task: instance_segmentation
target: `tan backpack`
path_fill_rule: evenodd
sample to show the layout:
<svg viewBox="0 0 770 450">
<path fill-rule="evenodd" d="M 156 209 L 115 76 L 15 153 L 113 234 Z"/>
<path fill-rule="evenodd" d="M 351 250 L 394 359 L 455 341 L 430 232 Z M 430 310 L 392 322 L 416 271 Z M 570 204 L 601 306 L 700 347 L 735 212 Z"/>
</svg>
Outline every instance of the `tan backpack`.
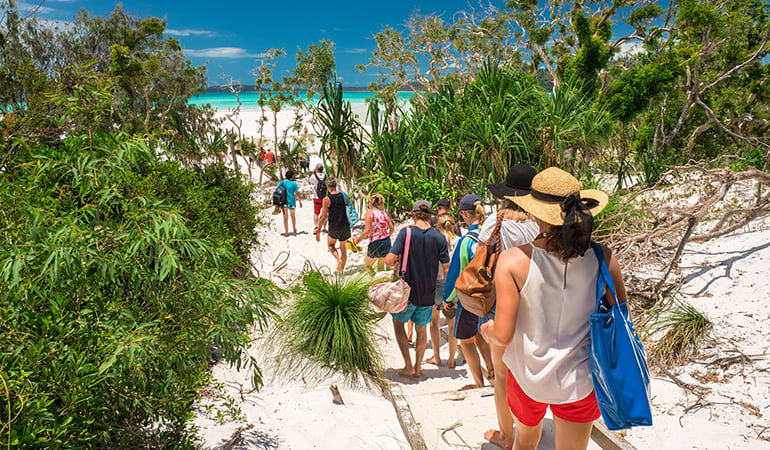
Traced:
<svg viewBox="0 0 770 450">
<path fill-rule="evenodd" d="M 460 273 L 455 282 L 455 292 L 463 308 L 477 316 L 484 317 L 488 314 L 494 304 L 496 299 L 493 281 L 495 268 L 501 252 L 500 237 L 500 230 L 503 218 L 503 211 L 498 212 L 496 225 L 486 244 L 478 243 L 474 257 Z"/>
</svg>

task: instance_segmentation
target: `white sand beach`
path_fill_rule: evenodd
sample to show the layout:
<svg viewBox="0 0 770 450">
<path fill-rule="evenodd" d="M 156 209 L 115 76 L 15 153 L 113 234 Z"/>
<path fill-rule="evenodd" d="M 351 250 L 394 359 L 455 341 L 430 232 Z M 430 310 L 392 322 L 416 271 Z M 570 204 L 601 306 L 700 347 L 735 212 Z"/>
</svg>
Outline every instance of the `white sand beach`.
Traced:
<svg viewBox="0 0 770 450">
<path fill-rule="evenodd" d="M 770 368 L 767 357 L 770 344 L 770 278 L 770 221 L 767 217 L 738 232 L 705 243 L 687 245 L 681 266 L 686 281 L 681 296 L 707 315 L 713 323 L 712 340 L 701 348 L 700 361 L 672 370 L 682 381 L 711 389 L 699 399 L 664 375 L 655 375 L 652 383 L 654 414 L 654 427 L 633 429 L 624 434 L 627 441 L 638 449 L 749 449 L 770 448 Z M 194 425 L 200 429 L 204 448 L 220 448 L 231 442 L 237 448 L 345 449 L 350 448 L 410 448 L 391 403 L 377 390 L 352 389 L 336 378 L 314 385 L 290 373 L 272 374 L 266 361 L 261 361 L 266 385 L 258 392 L 251 390 L 248 372 L 217 364 L 212 371 L 221 388 L 203 399 Z M 483 431 L 497 427 L 491 387 L 462 392 L 458 389 L 473 381 L 462 358 L 456 369 L 446 368 L 447 344 L 442 340 L 442 367 L 424 364 L 422 379 L 396 375 L 403 363 L 395 343 L 389 317 L 382 320 L 378 341 L 386 360 L 386 378 L 400 386 L 429 449 L 470 448 L 497 449 L 483 440 Z M 283 237 L 282 218 L 264 210 L 259 234 L 262 244 L 251 256 L 258 273 L 281 284 L 290 283 L 308 262 L 317 267 L 332 267 L 333 259 L 327 252 L 325 242 L 317 243 L 313 235 L 311 189 L 298 179 L 304 196 L 303 207 L 296 209 L 299 235 Z M 259 111 L 242 111 L 244 135 L 255 132 Z M 363 266 L 363 254 L 351 254 L 345 274 L 357 273 Z M 546 418 L 541 449 L 553 448 L 550 418 Z M 345 405 L 333 405 L 329 385 L 338 384 Z M 289 124 L 293 114 L 284 110 L 278 121 Z M 236 412 L 218 423 L 217 412 Z M 262 339 L 255 335 L 254 352 L 258 354 Z M 230 442 L 240 428 L 241 440 Z M 432 354 L 429 342 L 426 359 Z M 601 448 L 592 442 L 590 448 Z"/>
</svg>

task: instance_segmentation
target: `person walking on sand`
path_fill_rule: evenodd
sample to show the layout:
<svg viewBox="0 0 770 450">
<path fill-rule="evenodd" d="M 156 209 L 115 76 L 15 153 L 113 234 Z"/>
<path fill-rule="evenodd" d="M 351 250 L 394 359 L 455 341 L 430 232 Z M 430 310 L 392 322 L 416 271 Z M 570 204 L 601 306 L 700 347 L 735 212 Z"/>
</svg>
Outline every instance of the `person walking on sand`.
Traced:
<svg viewBox="0 0 770 450">
<path fill-rule="evenodd" d="M 388 214 L 383 210 L 384 206 L 384 197 L 380 194 L 375 193 L 370 196 L 368 203 L 368 210 L 364 215 L 365 227 L 363 231 L 354 241 L 357 245 L 364 239 L 369 238 L 369 243 L 364 260 L 365 266 L 368 268 L 377 263 L 376 269 L 381 271 L 384 266 L 384 259 L 392 247 L 390 237 L 393 233 L 395 228 Z"/>
<path fill-rule="evenodd" d="M 308 183 L 313 186 L 313 209 L 314 235 L 318 230 L 319 226 L 318 223 L 323 204 L 323 199 L 326 197 L 328 190 L 326 183 L 326 176 L 324 172 L 324 167 L 322 163 L 318 163 L 315 167 L 312 174 L 307 179 Z"/>
<path fill-rule="evenodd" d="M 507 397 L 515 422 L 514 449 L 535 449 L 541 439 L 543 418 L 549 406 L 553 415 L 555 448 L 587 448 L 594 420 L 601 416 L 593 388 L 590 364 L 590 317 L 596 307 L 598 260 L 591 243 L 592 218 L 606 206 L 608 198 L 605 193 L 595 190 L 582 190 L 579 181 L 563 170 L 553 167 L 536 174 L 532 182 L 532 191 L 528 195 L 506 197 L 536 219 L 540 233 L 532 243 L 502 251 L 494 276 L 497 304 L 497 318 L 482 325 L 482 334 L 489 342 L 506 347 L 503 359 L 508 368 L 507 379 Z M 617 299 L 609 298 L 610 303 L 626 302 L 627 296 L 617 259 L 608 248 L 601 246 L 617 291 Z"/>
<path fill-rule="evenodd" d="M 454 286 L 460 273 L 475 255 L 479 234 L 479 223 L 483 221 L 485 216 L 485 210 L 480 197 L 474 194 L 468 194 L 463 197 L 459 204 L 460 213 L 463 220 L 469 228 L 468 232 L 458 243 L 453 254 L 443 293 L 443 297 L 445 308 L 455 305 L 456 298 Z M 455 328 L 455 337 L 460 340 L 462 349 L 475 384 L 464 386 L 461 390 L 484 387 L 484 376 L 482 372 L 479 353 L 484 360 L 488 376 L 494 379 L 494 369 L 489 345 L 478 333 L 480 325 L 485 322 L 487 318 L 480 318 L 462 307 L 461 301 L 456 304 L 457 310 Z"/>
<path fill-rule="evenodd" d="M 455 316 L 457 310 L 453 304 L 445 308 L 443 300 L 443 293 L 445 286 L 445 274 L 441 267 L 439 267 L 434 298 L 434 303 L 435 307 L 432 311 L 432 320 L 429 328 L 433 352 L 433 356 L 425 362 L 432 364 L 440 365 L 440 341 L 439 324 L 441 315 L 444 315 L 448 328 L 448 339 L 449 353 L 447 361 L 447 365 L 450 369 L 455 367 L 455 357 L 458 345 L 455 336 Z M 437 215 L 437 222 L 434 228 L 442 234 L 447 241 L 449 254 L 452 255 L 457 243 L 461 239 L 455 232 L 457 224 L 451 214 L 445 213 Z M 450 271 L 451 269 L 451 256 L 450 258 Z"/>
<path fill-rule="evenodd" d="M 435 216 L 431 218 L 430 225 L 435 228 L 438 220 L 438 216 L 445 214 L 451 214 L 450 207 L 450 201 L 446 198 L 441 198 L 436 204 L 435 208 L 436 212 Z M 459 223 L 455 222 L 455 228 L 451 231 L 458 237 L 462 235 Z"/>
<path fill-rule="evenodd" d="M 397 259 L 405 253 L 405 248 L 409 249 L 406 264 L 406 271 L 404 278 L 411 288 L 407 309 L 402 312 L 392 314 L 395 336 L 404 360 L 404 367 L 398 375 L 421 377 L 421 365 L 427 343 L 426 326 L 431 322 L 433 309 L 437 275 L 440 263 L 445 274 L 450 263 L 446 238 L 428 224 L 433 214 L 430 203 L 424 200 L 417 200 L 412 208 L 413 225 L 406 227 L 400 231 L 389 253 L 385 258 L 385 264 L 392 267 L 399 263 Z M 409 320 L 413 320 L 416 328 L 415 353 L 414 365 L 411 360 L 405 326 Z M 409 234 L 409 241 L 407 246 L 407 234 Z"/>
<path fill-rule="evenodd" d="M 300 209 L 302 206 L 301 198 L 297 195 L 298 186 L 294 179 L 295 174 L 292 170 L 288 170 L 285 175 L 285 178 L 282 182 L 286 192 L 286 204 L 282 206 L 283 216 L 283 222 L 285 231 L 284 236 L 289 236 L 288 221 L 290 214 L 293 230 L 293 234 L 297 234 L 295 209 L 298 202 Z"/>
<path fill-rule="evenodd" d="M 500 183 L 487 185 L 488 190 L 502 202 L 498 214 L 502 215 L 500 234 L 501 251 L 529 243 L 534 240 L 539 232 L 539 228 L 534 219 L 506 197 L 528 195 L 531 191 L 532 178 L 538 173 L 535 169 L 527 165 L 516 164 L 510 168 L 504 181 Z M 484 438 L 504 449 L 508 448 L 512 445 L 513 427 L 513 417 L 507 403 L 507 395 L 505 379 L 509 370 L 503 361 L 505 347 L 492 344 L 491 349 L 495 371 L 495 379 L 501 381 L 494 383 L 494 398 L 499 430 L 489 430 L 484 433 Z M 479 242 L 484 244 L 488 242 L 497 223 L 498 215 L 490 215 L 483 224 L 479 236 Z M 494 307 L 490 315 L 494 318 Z"/>
<path fill-rule="evenodd" d="M 315 233 L 317 242 L 320 242 L 321 229 L 328 223 L 328 230 L 327 245 L 330 253 L 333 255 L 337 262 L 336 272 L 342 275 L 347 259 L 347 250 L 345 244 L 347 240 L 351 238 L 351 231 L 347 216 L 346 195 L 337 190 L 337 180 L 331 177 L 326 179 L 326 185 L 328 189 L 328 196 L 323 199 L 322 204 L 322 208 L 317 228 Z M 340 244 L 339 252 L 336 247 L 338 241 Z"/>
</svg>

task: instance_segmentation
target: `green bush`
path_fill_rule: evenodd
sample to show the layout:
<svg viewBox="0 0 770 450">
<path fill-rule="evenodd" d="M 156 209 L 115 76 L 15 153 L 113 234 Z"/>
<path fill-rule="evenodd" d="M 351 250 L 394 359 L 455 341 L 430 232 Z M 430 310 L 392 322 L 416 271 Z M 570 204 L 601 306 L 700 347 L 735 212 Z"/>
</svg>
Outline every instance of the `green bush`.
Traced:
<svg viewBox="0 0 770 450">
<path fill-rule="evenodd" d="M 251 197 L 253 186 L 244 180 L 242 176 L 223 164 L 218 163 L 191 170 L 182 168 L 176 161 L 166 161 L 154 165 L 137 174 L 137 183 L 145 189 L 179 210 L 188 221 L 188 225 L 192 233 L 209 238 L 232 250 L 236 259 L 228 262 L 230 270 L 236 264 L 247 264 L 250 250 L 254 247 L 258 240 L 256 231 L 259 209 Z"/>
<path fill-rule="evenodd" d="M 279 373 L 291 372 L 293 376 L 302 376 L 315 379 L 321 379 L 331 372 L 341 373 L 349 382 L 380 383 L 382 366 L 381 356 L 374 340 L 374 334 L 379 316 L 373 309 L 367 295 L 367 290 L 371 283 L 363 278 L 344 278 L 337 276 L 328 279 L 318 271 L 304 273 L 301 282 L 293 291 L 295 298 L 287 307 L 272 336 L 273 347 L 281 349 L 275 360 Z"/>
<path fill-rule="evenodd" d="M 0 325 L 0 402 L 3 406 L 3 441 L 14 447 L 66 448 L 87 446 L 117 448 L 191 445 L 191 433 L 187 428 L 198 389 L 206 382 L 211 344 L 220 349 L 223 359 L 239 367 L 252 366 L 255 385 L 260 383 L 260 371 L 246 352 L 249 331 L 265 324 L 275 303 L 274 292 L 265 282 L 234 281 L 224 269 L 236 257 L 216 240 L 193 234 L 181 214 L 137 182 L 137 174 L 165 170 L 143 140 L 93 134 L 65 139 L 59 149 L 31 146 L 28 159 L 15 158 L 0 177 L 0 230 L 5 238 L 0 243 Z"/>
</svg>

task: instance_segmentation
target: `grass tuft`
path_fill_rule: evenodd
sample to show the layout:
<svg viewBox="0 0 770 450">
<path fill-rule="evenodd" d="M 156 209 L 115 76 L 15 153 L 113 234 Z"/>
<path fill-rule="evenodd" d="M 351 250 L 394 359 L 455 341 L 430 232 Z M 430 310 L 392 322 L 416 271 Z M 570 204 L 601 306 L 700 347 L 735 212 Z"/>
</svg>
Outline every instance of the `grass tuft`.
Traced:
<svg viewBox="0 0 770 450">
<path fill-rule="evenodd" d="M 342 374 L 350 384 L 380 384 L 382 380 L 382 359 L 374 340 L 374 334 L 378 317 L 367 296 L 367 290 L 371 283 L 365 277 L 326 277 L 316 270 L 305 273 L 293 290 L 294 300 L 289 303 L 273 334 L 276 347 L 281 348 L 275 361 L 279 373 L 290 372 L 295 376 L 319 380 L 332 373 Z"/>
<path fill-rule="evenodd" d="M 645 328 L 648 336 L 661 336 L 651 348 L 651 354 L 667 366 L 679 364 L 696 355 L 699 341 L 704 337 L 712 325 L 709 319 L 701 312 L 683 300 L 674 298 L 667 306 L 650 318 Z"/>
</svg>

